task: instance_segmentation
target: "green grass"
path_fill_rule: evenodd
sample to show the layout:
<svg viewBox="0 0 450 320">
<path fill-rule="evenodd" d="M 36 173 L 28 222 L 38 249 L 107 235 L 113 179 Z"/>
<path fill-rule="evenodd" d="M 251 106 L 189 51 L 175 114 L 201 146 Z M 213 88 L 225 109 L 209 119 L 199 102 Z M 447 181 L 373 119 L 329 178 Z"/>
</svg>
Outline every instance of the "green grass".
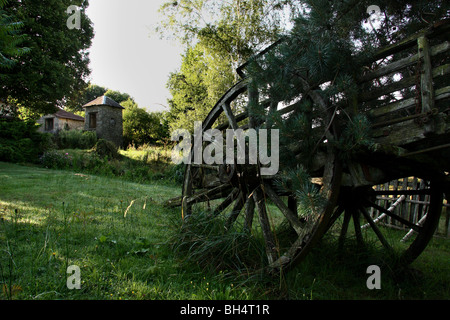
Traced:
<svg viewBox="0 0 450 320">
<path fill-rule="evenodd" d="M 450 299 L 450 245 L 447 239 L 435 239 L 413 266 L 400 276 L 386 268 L 382 268 L 382 290 L 368 290 L 366 269 L 371 260 L 364 254 L 356 254 L 351 242 L 348 243 L 342 256 L 338 256 L 333 239 L 327 237 L 317 249 L 312 252 L 302 264 L 285 276 L 272 278 L 242 269 L 232 270 L 229 263 L 225 268 L 208 268 L 184 257 L 173 249 L 181 228 L 181 214 L 178 208 L 170 209 L 163 206 L 163 201 L 180 194 L 180 187 L 163 181 L 140 184 L 118 177 L 107 177 L 69 171 L 44 169 L 38 167 L 22 166 L 0 162 L 0 287 L 0 299 L 248 299 Z M 79 265 L 81 273 L 81 289 L 69 290 L 66 285 L 68 275 L 66 271 L 69 265 Z"/>
</svg>

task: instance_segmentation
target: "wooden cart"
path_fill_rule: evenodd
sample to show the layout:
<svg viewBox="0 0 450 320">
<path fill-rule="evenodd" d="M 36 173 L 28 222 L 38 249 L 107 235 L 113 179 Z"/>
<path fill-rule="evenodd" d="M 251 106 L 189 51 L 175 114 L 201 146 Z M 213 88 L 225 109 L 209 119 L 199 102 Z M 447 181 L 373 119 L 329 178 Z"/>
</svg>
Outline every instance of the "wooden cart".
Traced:
<svg viewBox="0 0 450 320">
<path fill-rule="evenodd" d="M 200 210 L 210 210 L 212 216 L 226 216 L 224 228 L 228 229 L 237 222 L 252 235 L 261 237 L 265 244 L 268 268 L 272 271 L 287 270 L 302 260 L 327 232 L 335 234 L 340 247 L 349 236 L 363 247 L 365 241 L 378 242 L 386 253 L 396 252 L 403 263 L 411 263 L 426 247 L 433 235 L 439 222 L 445 194 L 449 192 L 450 150 L 450 110 L 449 106 L 450 86 L 447 76 L 450 70 L 449 47 L 449 22 L 442 22 L 419 32 L 399 42 L 381 49 L 367 64 L 367 72 L 359 76 L 358 109 L 370 118 L 373 143 L 370 148 L 361 150 L 347 158 L 338 156 L 330 141 L 339 138 L 335 126 L 345 114 L 346 106 L 332 105 L 321 98 L 320 87 L 311 88 L 308 79 L 302 79 L 303 89 L 330 125 L 311 129 L 323 131 L 323 137 L 309 172 L 313 184 L 326 200 L 322 207 L 309 208 L 309 214 L 305 215 L 298 208 L 294 190 L 290 192 L 280 191 L 275 182 L 279 175 L 265 176 L 260 175 L 260 165 L 224 164 L 220 165 L 192 164 L 186 165 L 181 197 L 167 201 L 170 206 L 181 206 L 182 216 L 186 219 Z M 215 128 L 225 133 L 226 129 L 246 129 L 264 126 L 264 120 L 257 119 L 245 108 L 238 110 L 236 101 L 265 105 L 257 91 L 251 89 L 251 79 L 245 75 L 246 64 L 237 70 L 243 79 L 224 94 L 203 121 L 202 131 Z M 285 120 L 295 113 L 297 104 L 286 105 L 267 103 L 266 108 L 274 108 Z M 280 243 L 277 233 L 278 225 L 288 222 L 293 234 L 287 243 Z M 397 73 L 404 75 L 384 86 L 387 77 Z M 408 89 L 413 95 L 395 95 Z M 292 157 L 301 153 L 293 147 Z M 381 198 L 386 205 L 378 204 Z M 409 204 L 405 205 L 404 199 L 409 199 Z M 408 239 L 404 238 L 409 229 Z"/>
</svg>

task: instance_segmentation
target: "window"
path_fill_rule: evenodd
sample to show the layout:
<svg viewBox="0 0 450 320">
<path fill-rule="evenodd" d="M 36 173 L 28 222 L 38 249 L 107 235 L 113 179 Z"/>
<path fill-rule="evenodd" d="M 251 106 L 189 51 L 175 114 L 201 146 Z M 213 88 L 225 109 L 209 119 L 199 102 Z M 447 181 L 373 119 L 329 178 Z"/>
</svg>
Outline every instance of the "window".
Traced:
<svg viewBox="0 0 450 320">
<path fill-rule="evenodd" d="M 96 128 L 97 123 L 96 118 L 97 113 L 90 113 L 89 116 L 89 128 Z"/>
<path fill-rule="evenodd" d="M 54 128 L 54 118 L 49 118 L 45 119 L 45 131 L 52 131 Z"/>
<path fill-rule="evenodd" d="M 113 127 L 114 127 L 116 122 L 114 118 L 111 118 L 110 121 L 110 126 Z"/>
</svg>

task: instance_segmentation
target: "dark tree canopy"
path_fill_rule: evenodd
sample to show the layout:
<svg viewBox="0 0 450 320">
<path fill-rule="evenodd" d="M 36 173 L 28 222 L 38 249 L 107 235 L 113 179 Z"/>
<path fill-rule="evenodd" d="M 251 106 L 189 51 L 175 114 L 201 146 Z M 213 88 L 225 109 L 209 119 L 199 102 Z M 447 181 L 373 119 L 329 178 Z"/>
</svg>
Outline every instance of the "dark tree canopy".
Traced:
<svg viewBox="0 0 450 320">
<path fill-rule="evenodd" d="M 54 111 L 55 106 L 64 106 L 79 92 L 87 85 L 85 79 L 90 73 L 88 66 L 89 62 L 88 51 L 94 34 L 91 20 L 82 12 L 88 7 L 88 0 L 81 0 L 77 3 L 67 0 L 54 1 L 50 0 L 23 0 L 7 2 L 4 8 L 7 14 L 12 16 L 19 21 L 23 22 L 22 31 L 27 37 L 23 42 L 23 46 L 30 48 L 30 52 L 20 57 L 17 62 L 11 69 L 4 71 L 4 78 L 0 87 L 0 99 L 12 105 L 16 105 L 35 112 L 45 113 Z M 68 29 L 67 21 L 71 15 L 67 13 L 68 7 L 74 4 L 81 8 L 81 29 Z"/>
</svg>

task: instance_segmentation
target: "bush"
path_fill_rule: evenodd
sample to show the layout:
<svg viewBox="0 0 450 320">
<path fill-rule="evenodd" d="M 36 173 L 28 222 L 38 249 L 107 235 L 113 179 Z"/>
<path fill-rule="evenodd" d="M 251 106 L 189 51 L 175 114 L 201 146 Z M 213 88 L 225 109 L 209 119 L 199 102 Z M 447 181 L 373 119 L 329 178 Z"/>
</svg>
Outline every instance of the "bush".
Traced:
<svg viewBox="0 0 450 320">
<path fill-rule="evenodd" d="M 34 163 L 38 161 L 40 155 L 46 150 L 52 148 L 51 135 L 37 132 L 38 127 L 34 121 L 22 121 L 18 120 L 10 121 L 0 120 L 0 161 L 15 162 L 30 162 Z"/>
<path fill-rule="evenodd" d="M 106 156 L 111 159 L 117 159 L 119 158 L 118 147 L 113 143 L 107 140 L 103 139 L 99 139 L 95 145 L 93 149 L 101 158 L 106 157 Z"/>
<path fill-rule="evenodd" d="M 44 153 L 40 158 L 40 162 L 44 167 L 54 169 L 59 169 L 68 168 L 73 165 L 72 164 L 72 157 L 67 153 L 64 154 L 59 152 L 56 150 L 51 150 L 44 152 Z"/>
<path fill-rule="evenodd" d="M 97 141 L 97 137 L 95 131 L 68 130 L 60 130 L 54 137 L 55 141 L 58 148 L 63 149 L 90 149 L 94 147 Z"/>
</svg>

